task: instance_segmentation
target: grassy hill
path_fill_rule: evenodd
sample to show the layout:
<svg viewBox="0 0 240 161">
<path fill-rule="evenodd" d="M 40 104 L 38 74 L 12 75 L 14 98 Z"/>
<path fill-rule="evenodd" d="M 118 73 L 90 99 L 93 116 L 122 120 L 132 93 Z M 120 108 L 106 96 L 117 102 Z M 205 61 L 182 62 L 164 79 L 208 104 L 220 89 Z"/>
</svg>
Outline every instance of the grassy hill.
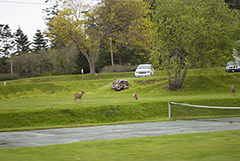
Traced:
<svg viewBox="0 0 240 161">
<path fill-rule="evenodd" d="M 224 73 L 224 69 L 210 69 L 204 71 L 200 70 L 189 70 L 185 81 L 182 88 L 178 90 L 171 91 L 164 87 L 167 85 L 165 71 L 160 71 L 156 72 L 153 77 L 141 78 L 135 78 L 133 72 L 115 73 L 101 73 L 97 76 L 88 74 L 84 74 L 84 80 L 82 80 L 82 75 L 64 75 L 58 76 L 40 77 L 7 81 L 7 85 L 3 85 L 4 83 L 0 81 L 0 130 L 3 131 L 13 130 L 34 129 L 60 127 L 89 126 L 99 124 L 107 124 L 118 123 L 151 121 L 168 120 L 167 102 L 171 101 L 203 105 L 225 106 L 229 107 L 233 106 L 240 107 L 238 89 L 236 89 L 237 97 L 232 97 L 229 88 L 240 81 L 240 73 Z M 112 82 L 118 79 L 127 79 L 129 83 L 129 89 L 118 92 L 111 90 Z M 82 89 L 86 94 L 83 95 L 82 102 L 74 103 L 74 98 L 73 94 L 77 92 L 79 93 Z M 180 117 L 185 117 L 183 113 L 189 113 L 182 109 L 183 111 L 175 114 L 175 118 Z M 139 100 L 134 102 L 132 95 L 133 91 L 138 94 Z M 200 116 L 205 116 L 206 111 L 202 111 Z M 239 110 L 232 113 L 240 115 Z M 218 112 L 215 116 L 222 115 Z"/>
</svg>

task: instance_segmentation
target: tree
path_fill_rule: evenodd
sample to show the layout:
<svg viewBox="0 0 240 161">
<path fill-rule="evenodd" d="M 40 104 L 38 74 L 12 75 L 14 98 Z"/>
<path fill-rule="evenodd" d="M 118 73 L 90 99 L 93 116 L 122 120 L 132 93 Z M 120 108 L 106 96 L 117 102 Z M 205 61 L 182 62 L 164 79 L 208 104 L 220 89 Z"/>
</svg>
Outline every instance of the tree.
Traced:
<svg viewBox="0 0 240 161">
<path fill-rule="evenodd" d="M 10 57 L 12 53 L 13 55 L 14 49 L 14 44 L 13 33 L 12 35 L 11 30 L 9 26 L 10 25 L 2 25 L 2 27 L 0 29 L 0 57 Z"/>
<path fill-rule="evenodd" d="M 42 31 L 38 29 L 36 34 L 35 35 L 33 40 L 33 44 L 32 47 L 33 45 L 33 50 L 36 51 L 40 51 L 38 50 L 44 49 L 46 50 L 48 46 L 47 45 L 47 41 L 48 40 L 44 39 L 44 35 L 40 32 Z"/>
<path fill-rule="evenodd" d="M 10 59 L 6 57 L 2 57 L 0 60 L 0 73 L 9 73 L 10 71 L 10 64 L 8 63 L 8 59 Z"/>
<path fill-rule="evenodd" d="M 149 23 L 152 23 L 152 35 L 151 39 L 154 47 L 151 54 L 151 59 L 153 62 L 155 67 L 165 67 L 168 83 L 167 88 L 171 90 L 181 88 L 182 85 L 187 74 L 187 70 L 190 66 L 201 67 L 211 67 L 223 65 L 232 57 L 232 47 L 235 41 L 239 39 L 239 30 L 240 24 L 238 18 L 240 12 L 231 10 L 225 5 L 215 5 L 201 4 L 201 1 L 197 0 L 190 4 L 182 3 L 178 1 L 173 1 L 172 4 L 156 3 L 154 10 L 148 10 L 152 13 L 149 19 Z M 207 3 L 217 3 L 217 1 L 213 0 Z"/>
<path fill-rule="evenodd" d="M 49 20 L 53 18 L 53 17 L 57 15 L 57 13 L 59 10 L 59 6 L 62 1 L 63 0 L 55 0 L 54 3 L 55 4 L 51 7 L 49 7 L 47 8 L 42 10 L 46 13 L 45 19 L 44 17 L 45 20 Z M 47 3 L 52 0 L 45 0 L 45 3 Z"/>
<path fill-rule="evenodd" d="M 135 43 L 128 44 L 128 46 L 125 45 L 124 42 L 117 40 L 119 39 L 114 38 L 112 39 L 112 43 L 113 57 L 114 65 L 118 64 L 121 65 L 126 65 L 126 64 L 130 65 L 135 65 L 143 63 L 148 63 L 149 59 L 149 53 L 150 53 L 149 49 L 145 47 L 145 43 L 143 46 L 142 43 L 139 41 L 135 41 Z M 111 60 L 111 56 L 110 58 L 111 52 L 110 47 L 110 43 L 109 39 L 105 39 L 102 43 L 101 47 L 100 48 L 100 54 L 98 59 L 96 62 L 96 71 L 99 71 L 106 66 L 110 66 L 112 65 Z"/>
<path fill-rule="evenodd" d="M 41 50 L 37 52 L 26 53 L 24 54 L 12 56 L 12 59 L 14 64 L 14 68 L 15 72 L 20 74 L 20 77 L 30 77 L 44 75 L 48 75 L 67 74 L 71 74 L 76 73 L 77 68 L 76 67 L 76 56 L 78 52 L 78 51 L 74 45 L 69 45 L 67 48 L 55 50 Z M 0 64 L 1 66 L 1 61 Z"/>
<path fill-rule="evenodd" d="M 28 39 L 27 35 L 24 35 L 24 34 L 20 27 L 18 27 L 18 28 L 15 34 L 14 34 L 16 46 L 16 52 L 14 53 L 19 54 L 27 53 L 31 51 L 30 46 L 31 44 L 29 40 Z"/>
<path fill-rule="evenodd" d="M 60 40 L 66 42 L 66 44 L 70 42 L 74 42 L 86 58 L 89 64 L 90 68 L 90 73 L 93 74 L 95 73 L 95 64 L 97 59 L 99 55 L 99 50 L 102 42 L 108 37 L 115 37 L 121 40 L 128 40 L 126 44 L 133 40 L 129 38 L 130 34 L 132 37 L 134 33 L 139 36 L 141 35 L 141 31 L 138 31 L 139 34 L 136 34 L 136 30 L 131 30 L 135 26 L 139 26 L 139 20 L 142 16 L 143 12 L 143 8 L 141 7 L 142 3 L 123 2 L 119 2 L 105 1 L 100 3 L 94 7 L 89 8 L 88 4 L 84 4 L 82 0 L 76 1 L 70 0 L 65 3 L 64 10 L 57 13 L 59 14 L 53 18 L 47 23 L 49 36 L 52 40 L 56 41 Z M 85 18 L 83 19 L 83 15 Z"/>
</svg>

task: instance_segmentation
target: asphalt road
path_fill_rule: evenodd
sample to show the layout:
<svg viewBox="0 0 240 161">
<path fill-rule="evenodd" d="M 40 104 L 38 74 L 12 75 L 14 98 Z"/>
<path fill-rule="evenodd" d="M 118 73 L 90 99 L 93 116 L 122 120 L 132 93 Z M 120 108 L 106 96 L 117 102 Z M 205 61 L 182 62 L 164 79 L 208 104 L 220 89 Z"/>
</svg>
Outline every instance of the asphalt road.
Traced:
<svg viewBox="0 0 240 161">
<path fill-rule="evenodd" d="M 200 121 L 187 121 L 177 120 L 179 121 L 156 122 L 148 123 L 126 124 L 121 125 L 101 126 L 85 127 L 69 128 L 38 130 L 11 132 L 0 132 L 0 148 L 18 147 L 41 146 L 55 144 L 61 144 L 77 142 L 88 141 L 93 140 L 116 139 L 121 138 L 140 137 L 151 136 L 164 135 L 168 135 L 184 133 L 192 133 L 212 131 L 236 130 L 240 130 L 240 122 L 236 121 L 237 122 L 228 122 L 204 120 Z"/>
</svg>

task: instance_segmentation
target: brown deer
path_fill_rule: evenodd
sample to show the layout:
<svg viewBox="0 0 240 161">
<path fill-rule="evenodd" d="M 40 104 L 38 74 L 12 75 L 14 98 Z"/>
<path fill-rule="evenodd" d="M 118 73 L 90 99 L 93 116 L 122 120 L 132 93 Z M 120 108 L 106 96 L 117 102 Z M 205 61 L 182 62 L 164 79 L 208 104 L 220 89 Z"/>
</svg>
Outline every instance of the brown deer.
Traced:
<svg viewBox="0 0 240 161">
<path fill-rule="evenodd" d="M 81 90 L 82 93 L 81 94 L 77 93 L 74 94 L 75 99 L 74 102 L 76 101 L 77 102 L 76 100 L 78 99 L 78 103 L 80 98 L 81 102 L 82 102 L 82 99 L 81 99 L 83 95 L 84 93 L 85 95 L 85 92 Z"/>
<path fill-rule="evenodd" d="M 133 96 L 134 100 L 138 100 L 137 94 L 135 93 L 133 93 Z"/>
<path fill-rule="evenodd" d="M 238 85 L 233 85 L 235 86 L 231 87 L 231 92 L 233 96 L 236 96 L 235 89 L 237 86 Z"/>
</svg>

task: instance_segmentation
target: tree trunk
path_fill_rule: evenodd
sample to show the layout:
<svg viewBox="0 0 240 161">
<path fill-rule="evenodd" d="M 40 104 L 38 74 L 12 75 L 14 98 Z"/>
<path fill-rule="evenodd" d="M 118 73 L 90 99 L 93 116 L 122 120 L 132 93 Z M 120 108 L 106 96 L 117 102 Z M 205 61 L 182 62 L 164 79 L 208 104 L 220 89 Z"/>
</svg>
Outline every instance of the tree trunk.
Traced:
<svg viewBox="0 0 240 161">
<path fill-rule="evenodd" d="M 90 74 L 95 74 L 96 73 L 95 70 L 95 59 L 96 61 L 95 54 L 96 56 L 94 49 L 89 49 L 93 51 L 90 51 L 89 56 L 86 51 L 86 50 L 80 48 L 81 51 L 86 58 L 89 64 L 90 70 Z"/>
<path fill-rule="evenodd" d="M 178 86 L 179 86 L 180 89 L 184 81 L 187 74 L 188 65 L 185 65 L 183 73 L 180 81 Z"/>
<path fill-rule="evenodd" d="M 90 70 L 90 74 L 95 74 L 96 73 L 95 70 L 95 61 L 91 59 L 91 62 L 89 62 Z"/>
<path fill-rule="evenodd" d="M 119 55 L 119 65 L 122 65 L 122 57 L 123 56 Z"/>
<path fill-rule="evenodd" d="M 179 82 L 180 74 L 180 69 L 176 70 L 178 69 L 175 70 L 174 76 L 173 80 L 174 78 L 173 82 L 171 82 L 170 73 L 167 69 L 166 71 L 167 71 L 168 84 L 167 88 L 170 90 L 175 90 L 181 88 L 185 78 L 187 74 L 187 71 L 188 67 L 189 66 L 185 65 L 183 73 Z"/>
</svg>

